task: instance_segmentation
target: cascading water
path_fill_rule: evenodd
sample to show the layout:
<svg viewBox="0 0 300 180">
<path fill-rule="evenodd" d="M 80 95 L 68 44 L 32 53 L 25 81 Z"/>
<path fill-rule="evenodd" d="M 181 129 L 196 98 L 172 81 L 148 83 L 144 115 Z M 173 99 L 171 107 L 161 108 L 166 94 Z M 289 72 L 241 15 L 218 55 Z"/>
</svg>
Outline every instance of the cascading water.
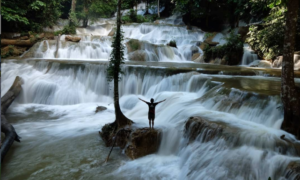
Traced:
<svg viewBox="0 0 300 180">
<path fill-rule="evenodd" d="M 255 54 L 248 44 L 244 44 L 244 53 L 242 58 L 242 62 L 241 65 L 248 65 L 256 60 L 259 60 L 258 56 L 256 55 L 258 54 Z"/>
<path fill-rule="evenodd" d="M 124 74 L 120 83 L 120 104 L 127 117 L 133 120 L 138 127 L 149 127 L 147 118 L 148 108 L 138 97 L 148 100 L 152 97 L 156 100 L 168 99 L 157 106 L 155 127 L 164 130 L 159 152 L 134 160 L 128 160 L 118 149 L 114 150 L 109 163 L 103 166 L 103 162 L 109 150 L 99 138 L 96 132 L 105 124 L 114 120 L 114 112 L 112 94 L 112 85 L 106 81 L 106 63 L 92 64 L 78 64 L 37 61 L 7 62 L 2 63 L 1 94 L 5 93 L 17 74 L 23 79 L 22 92 L 9 110 L 8 117 L 23 140 L 21 144 L 15 144 L 10 154 L 5 160 L 1 175 L 2 179 L 98 179 L 157 179 L 269 179 L 293 179 L 294 175 L 288 177 L 286 167 L 291 163 L 300 161 L 296 149 L 280 138 L 282 134 L 292 143 L 296 142 L 295 137 L 279 129 L 282 119 L 282 113 L 277 108 L 280 103 L 279 91 L 280 87 L 280 79 L 273 77 L 254 77 L 214 75 L 206 75 L 193 72 L 170 75 L 158 69 L 139 66 L 124 66 Z M 220 124 L 224 128 L 222 132 L 210 139 L 206 139 L 207 135 L 212 133 L 213 129 L 206 127 L 198 134 L 193 142 L 188 141 L 191 132 L 184 130 L 185 122 L 192 116 L 206 118 L 208 123 Z M 97 105 L 107 106 L 107 110 L 98 113 L 94 112 Z M 249 87 L 249 84 L 257 84 L 257 86 Z"/>
<path fill-rule="evenodd" d="M 147 57 L 145 58 L 141 58 L 136 54 L 131 55 L 126 53 L 125 54 L 127 60 L 150 61 L 191 61 L 193 54 L 200 53 L 198 54 L 203 54 L 203 53 L 199 46 L 205 34 L 200 29 L 188 30 L 183 26 L 166 25 L 146 23 L 140 24 L 131 24 L 122 26 L 126 40 L 123 42 L 125 43 L 132 39 L 138 40 L 143 46 L 137 53 Z M 77 43 L 65 41 L 65 35 L 61 36 L 59 43 L 55 40 L 47 40 L 43 41 L 31 48 L 32 53 L 28 53 L 23 57 L 30 58 L 46 58 L 73 59 L 71 60 L 80 59 L 99 59 L 108 60 L 111 52 L 111 47 L 112 37 L 108 36 L 114 27 L 108 19 L 104 19 L 86 28 L 76 28 L 77 35 L 75 36 L 81 37 L 81 41 Z M 176 41 L 176 48 L 166 45 L 171 41 Z M 182 18 L 176 17 L 177 21 Z"/>
</svg>

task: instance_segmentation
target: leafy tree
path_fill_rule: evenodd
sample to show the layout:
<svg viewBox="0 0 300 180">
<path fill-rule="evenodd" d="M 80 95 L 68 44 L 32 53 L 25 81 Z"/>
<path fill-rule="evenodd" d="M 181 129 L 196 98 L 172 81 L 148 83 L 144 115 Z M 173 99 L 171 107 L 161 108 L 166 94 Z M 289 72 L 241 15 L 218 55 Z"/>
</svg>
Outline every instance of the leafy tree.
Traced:
<svg viewBox="0 0 300 180">
<path fill-rule="evenodd" d="M 61 10 L 62 6 L 61 4 L 66 0 L 25 0 L 21 1 L 15 0 L 2 0 L 1 4 L 2 6 L 2 12 L 1 12 L 3 20 L 3 31 L 21 31 L 19 30 L 28 31 L 42 31 L 42 28 L 46 26 L 50 26 L 54 24 L 61 15 Z"/>
<path fill-rule="evenodd" d="M 123 38 L 122 32 L 121 29 L 121 12 L 120 14 L 121 6 L 121 0 L 119 0 L 118 3 L 117 22 L 117 26 L 116 31 L 112 45 L 113 49 L 111 53 L 111 55 L 109 65 L 107 69 L 107 77 L 109 81 L 115 80 L 114 81 L 114 98 L 115 114 L 116 118 L 115 122 L 116 122 L 119 128 L 129 124 L 131 124 L 131 122 L 122 112 L 119 103 L 119 88 L 118 83 L 120 79 L 120 74 L 122 74 L 123 73 L 121 67 L 122 64 L 124 64 L 124 45 L 122 44 Z"/>
</svg>

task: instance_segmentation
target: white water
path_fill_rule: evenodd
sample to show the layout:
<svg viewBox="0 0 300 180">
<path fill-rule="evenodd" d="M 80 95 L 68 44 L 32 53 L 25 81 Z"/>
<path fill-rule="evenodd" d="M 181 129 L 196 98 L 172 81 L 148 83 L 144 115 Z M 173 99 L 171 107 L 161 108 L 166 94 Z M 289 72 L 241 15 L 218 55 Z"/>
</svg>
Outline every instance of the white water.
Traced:
<svg viewBox="0 0 300 180">
<path fill-rule="evenodd" d="M 122 27 L 125 39 L 124 44 L 130 39 L 135 39 L 140 41 L 143 46 L 141 50 L 146 56 L 145 61 L 191 61 L 193 54 L 198 53 L 203 54 L 203 53 L 199 46 L 202 40 L 203 42 L 204 32 L 199 29 L 195 28 L 192 30 L 187 30 L 185 26 L 164 25 L 160 24 L 143 23 L 141 24 L 137 24 L 123 25 Z M 103 59 L 108 60 L 111 52 L 111 47 L 112 37 L 107 35 L 115 28 L 111 19 L 102 19 L 86 28 L 76 28 L 77 36 L 82 38 L 79 43 L 67 42 L 65 40 L 65 35 L 61 36 L 59 43 L 59 48 L 57 56 L 55 58 L 55 54 L 57 46 L 56 41 L 52 41 L 46 40 L 38 44 L 38 49 L 32 48 L 34 58 L 46 58 L 70 59 L 74 60 L 79 59 Z M 175 15 L 171 17 L 163 20 L 159 23 L 173 23 L 182 25 L 182 16 Z M 177 49 L 166 45 L 171 41 L 176 41 Z M 127 50 L 125 50 L 125 55 L 127 60 L 131 60 L 128 56 Z"/>
<path fill-rule="evenodd" d="M 256 60 L 259 60 L 258 56 L 254 52 L 250 47 L 248 44 L 244 44 L 244 53 L 242 58 L 242 62 L 241 65 L 248 65 Z"/>
<path fill-rule="evenodd" d="M 112 87 L 108 86 L 105 76 L 105 65 L 85 64 L 79 65 L 40 62 L 2 63 L 1 93 L 5 93 L 17 74 L 24 80 L 22 93 L 9 110 L 12 119 L 17 118 L 13 124 L 24 141 L 15 148 L 10 159 L 6 163 L 0 179 L 10 179 L 18 177 L 22 179 L 62 179 L 68 178 L 81 179 L 145 179 L 268 179 L 269 175 L 273 179 L 285 179 L 287 164 L 292 161 L 300 161 L 300 158 L 295 156 L 295 150 L 279 138 L 283 134 L 291 141 L 296 141 L 293 136 L 279 129 L 282 119 L 282 114 L 275 109 L 279 104 L 279 96 L 262 95 L 231 88 L 226 88 L 223 84 L 227 79 L 234 80 L 233 76 L 213 76 L 194 73 L 186 73 L 168 76 L 161 72 L 154 69 L 146 71 L 143 67 L 124 67 L 125 75 L 120 83 L 121 107 L 127 116 L 135 122 L 136 126 L 148 127 L 147 112 L 147 106 L 137 98 L 148 100 L 153 97 L 156 101 L 168 99 L 157 107 L 157 114 L 154 127 L 163 129 L 163 138 L 158 153 L 132 161 L 124 157 L 118 149 L 114 149 L 110 164 L 102 166 L 102 162 L 110 149 L 104 146 L 101 140 L 96 139 L 98 130 L 105 124 L 114 120 L 114 109 L 112 104 Z M 192 116 L 206 117 L 210 121 L 228 123 L 228 138 L 216 138 L 206 142 L 203 138 L 207 132 L 200 133 L 195 142 L 188 144 L 183 132 L 185 121 Z M 281 80 L 277 78 L 257 77 L 239 77 L 244 81 L 250 81 L 254 84 L 263 81 L 268 81 L 273 84 Z M 99 105 L 107 106 L 108 110 L 95 114 L 94 109 Z M 276 145 L 278 141 L 288 148 L 281 148 Z M 234 134 L 230 134 L 231 127 L 237 129 Z"/>
</svg>

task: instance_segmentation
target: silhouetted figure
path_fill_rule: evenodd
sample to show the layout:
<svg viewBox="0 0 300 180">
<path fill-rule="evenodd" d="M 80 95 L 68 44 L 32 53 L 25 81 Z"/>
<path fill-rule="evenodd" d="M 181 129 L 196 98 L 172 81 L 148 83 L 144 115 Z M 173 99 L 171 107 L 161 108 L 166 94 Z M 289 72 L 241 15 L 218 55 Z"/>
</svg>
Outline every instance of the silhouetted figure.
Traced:
<svg viewBox="0 0 300 180">
<path fill-rule="evenodd" d="M 156 105 L 166 100 L 167 99 L 154 103 L 154 99 L 152 97 L 150 101 L 152 102 L 148 102 L 139 98 L 139 100 L 140 100 L 146 103 L 149 107 L 149 110 L 148 115 L 150 130 L 151 128 L 151 120 L 152 122 L 152 129 L 154 125 L 155 113 L 155 109 Z"/>
</svg>

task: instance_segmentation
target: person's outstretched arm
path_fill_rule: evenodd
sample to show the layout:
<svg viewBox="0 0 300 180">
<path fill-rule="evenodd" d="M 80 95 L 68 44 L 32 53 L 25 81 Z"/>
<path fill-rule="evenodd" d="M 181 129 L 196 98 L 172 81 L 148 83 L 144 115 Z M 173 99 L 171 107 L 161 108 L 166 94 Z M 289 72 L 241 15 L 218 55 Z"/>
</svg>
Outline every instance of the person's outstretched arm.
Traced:
<svg viewBox="0 0 300 180">
<path fill-rule="evenodd" d="M 149 102 L 146 101 L 139 98 L 138 99 L 148 104 Z"/>
<path fill-rule="evenodd" d="M 158 104 L 165 101 L 167 99 L 163 100 L 155 103 Z"/>
</svg>

